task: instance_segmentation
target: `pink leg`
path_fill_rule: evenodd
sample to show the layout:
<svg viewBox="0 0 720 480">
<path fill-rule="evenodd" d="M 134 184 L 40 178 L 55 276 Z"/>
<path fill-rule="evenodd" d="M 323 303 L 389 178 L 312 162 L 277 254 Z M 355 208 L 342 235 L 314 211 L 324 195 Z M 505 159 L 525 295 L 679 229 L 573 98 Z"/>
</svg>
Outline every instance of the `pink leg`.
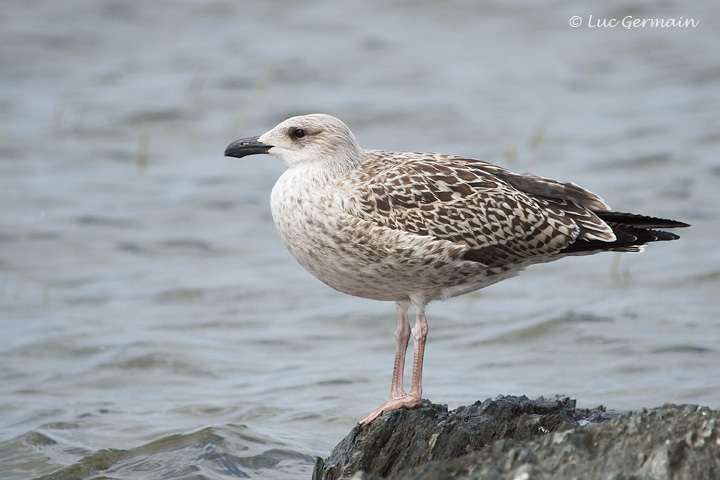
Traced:
<svg viewBox="0 0 720 480">
<path fill-rule="evenodd" d="M 424 312 L 421 309 L 417 314 L 416 323 L 412 331 L 414 342 L 414 353 L 412 379 L 411 389 L 409 397 L 416 399 L 416 404 L 414 406 L 421 404 L 422 390 L 422 373 L 425 347 L 429 329 Z"/>
<path fill-rule="evenodd" d="M 398 313 L 398 326 L 395 334 L 396 344 L 395 357 L 390 398 L 398 398 L 406 395 L 403 388 L 403 382 L 405 359 L 411 332 L 407 312 L 408 304 L 404 302 L 396 302 Z"/>
<path fill-rule="evenodd" d="M 395 363 L 390 397 L 388 401 L 370 414 L 360 422 L 364 426 L 369 425 L 385 411 L 391 411 L 403 408 L 412 408 L 420 404 L 422 399 L 422 373 L 424 352 L 428 331 L 428 327 L 424 312 L 424 304 L 419 308 L 415 305 L 417 311 L 416 324 L 409 332 L 409 323 L 407 317 L 407 304 L 402 305 L 398 301 L 398 329 L 396 333 L 396 348 Z M 407 395 L 403 389 L 403 374 L 405 355 L 408 344 L 410 332 L 413 338 L 414 354 L 411 392 Z"/>
</svg>

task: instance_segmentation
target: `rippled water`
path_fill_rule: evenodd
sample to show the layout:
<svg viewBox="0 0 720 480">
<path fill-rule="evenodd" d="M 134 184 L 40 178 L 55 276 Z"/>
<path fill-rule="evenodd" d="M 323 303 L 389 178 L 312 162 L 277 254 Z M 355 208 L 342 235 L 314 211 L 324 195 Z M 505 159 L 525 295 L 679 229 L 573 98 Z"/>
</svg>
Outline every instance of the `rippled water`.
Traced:
<svg viewBox="0 0 720 480">
<path fill-rule="evenodd" d="M 241 136 L 262 133 L 290 115 L 322 111 L 344 118 L 364 147 L 466 154 L 501 163 L 509 168 L 574 181 L 602 195 L 615 208 L 680 219 L 693 224 L 680 241 L 650 246 L 643 255 L 601 255 L 534 267 L 519 278 L 431 307 L 424 396 L 453 407 L 500 394 L 571 395 L 584 407 L 600 403 L 619 410 L 687 402 L 720 407 L 720 255 L 717 246 L 720 193 L 720 5 L 716 2 L 628 2 L 604 6 L 591 2 L 260 1 L 6 0 L 0 6 L 0 359 L 0 475 L 3 479 L 52 478 L 309 478 L 315 455 L 325 456 L 358 420 L 382 402 L 389 388 L 395 325 L 394 305 L 346 297 L 325 287 L 296 265 L 274 231 L 268 205 L 270 189 L 284 167 L 265 155 L 241 160 L 221 157 L 226 144 Z M 571 16 L 602 18 L 692 17 L 701 21 L 696 28 L 652 29 L 569 27 Z"/>
</svg>

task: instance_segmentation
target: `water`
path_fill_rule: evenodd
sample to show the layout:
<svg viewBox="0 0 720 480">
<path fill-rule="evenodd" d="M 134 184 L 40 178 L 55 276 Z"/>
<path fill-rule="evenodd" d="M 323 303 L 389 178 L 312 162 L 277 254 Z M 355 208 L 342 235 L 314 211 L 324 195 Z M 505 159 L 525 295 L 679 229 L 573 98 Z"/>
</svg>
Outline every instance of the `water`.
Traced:
<svg viewBox="0 0 720 480">
<path fill-rule="evenodd" d="M 534 267 L 519 277 L 479 292 L 431 306 L 424 395 L 453 407 L 500 394 L 571 395 L 588 407 L 601 403 L 620 410 L 688 402 L 719 408 L 720 254 L 716 249 L 720 198 L 720 39 L 718 2 L 599 4 L 595 2 L 426 2 L 262 1 L 8 0 L 0 5 L 0 364 L 0 475 L 3 479 L 52 478 L 216 479 L 237 478 L 309 478 L 314 456 L 325 456 L 356 422 L 383 401 L 389 389 L 395 321 L 393 305 L 345 297 L 320 284 L 296 265 L 276 235 L 269 213 L 269 191 L 284 167 L 273 158 L 223 159 L 224 146 L 238 137 L 262 133 L 290 115 L 321 111 L 345 119 L 364 147 L 466 154 L 501 163 L 511 168 L 574 181 L 602 195 L 613 207 L 684 220 L 693 225 L 678 242 L 650 246 L 643 255 L 601 255 Z M 699 27 L 680 29 L 570 28 L 570 17 L 696 18 Z"/>
</svg>

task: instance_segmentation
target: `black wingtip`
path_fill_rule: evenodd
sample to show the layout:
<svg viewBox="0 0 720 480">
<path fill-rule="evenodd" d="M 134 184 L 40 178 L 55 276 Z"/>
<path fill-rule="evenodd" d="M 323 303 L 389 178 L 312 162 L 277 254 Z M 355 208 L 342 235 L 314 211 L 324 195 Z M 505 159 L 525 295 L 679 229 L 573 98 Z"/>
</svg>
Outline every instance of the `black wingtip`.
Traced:
<svg viewBox="0 0 720 480">
<path fill-rule="evenodd" d="M 596 211 L 595 214 L 605 222 L 620 224 L 637 228 L 646 229 L 684 228 L 692 226 L 691 225 L 680 221 L 669 219 L 648 216 L 624 212 L 604 211 Z"/>
<path fill-rule="evenodd" d="M 672 232 L 665 231 L 664 229 L 691 227 L 687 223 L 674 220 L 622 212 L 604 211 L 596 211 L 596 215 L 610 226 L 616 236 L 616 240 L 612 242 L 594 240 L 588 241 L 579 241 L 570 245 L 564 249 L 562 253 L 571 254 L 593 253 L 599 251 L 634 252 L 639 252 L 645 244 L 654 242 L 678 240 L 680 236 Z"/>
</svg>

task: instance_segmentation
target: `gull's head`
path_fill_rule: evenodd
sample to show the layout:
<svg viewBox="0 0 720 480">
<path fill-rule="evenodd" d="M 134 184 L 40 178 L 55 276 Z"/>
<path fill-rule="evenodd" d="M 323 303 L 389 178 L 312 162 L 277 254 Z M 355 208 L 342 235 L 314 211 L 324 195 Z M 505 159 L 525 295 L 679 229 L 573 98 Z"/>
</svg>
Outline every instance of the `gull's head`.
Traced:
<svg viewBox="0 0 720 480">
<path fill-rule="evenodd" d="M 251 154 L 267 153 L 280 159 L 289 167 L 317 166 L 333 170 L 340 171 L 352 168 L 362 160 L 363 152 L 349 128 L 340 120 L 332 116 L 324 114 L 311 114 L 287 119 L 266 133 L 259 136 L 240 139 L 229 145 L 225 151 L 225 156 L 240 158 Z"/>
</svg>

